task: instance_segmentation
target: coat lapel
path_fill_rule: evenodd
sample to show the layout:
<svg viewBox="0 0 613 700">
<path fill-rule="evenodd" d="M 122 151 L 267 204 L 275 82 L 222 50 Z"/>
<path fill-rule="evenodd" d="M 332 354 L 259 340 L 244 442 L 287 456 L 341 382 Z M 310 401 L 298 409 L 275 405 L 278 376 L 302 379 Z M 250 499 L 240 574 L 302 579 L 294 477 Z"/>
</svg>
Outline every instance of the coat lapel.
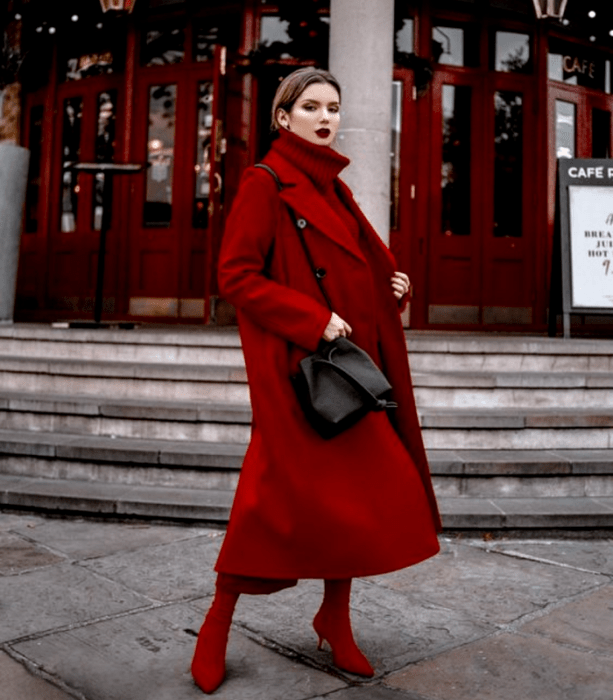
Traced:
<svg viewBox="0 0 613 700">
<path fill-rule="evenodd" d="M 344 182 L 340 181 L 340 198 L 359 223 L 360 229 L 368 247 L 370 254 L 374 256 L 378 263 L 382 265 L 385 272 L 393 273 L 396 269 L 396 262 L 392 253 L 389 249 L 383 242 L 355 201 L 349 188 Z"/>
<path fill-rule="evenodd" d="M 303 218 L 312 226 L 362 262 L 367 263 L 357 241 L 340 218 L 317 189 L 312 181 L 298 169 L 294 167 L 286 160 L 274 153 L 269 153 L 263 161 L 275 170 L 283 186 L 280 195 L 281 199 L 293 210 L 297 218 Z"/>
</svg>

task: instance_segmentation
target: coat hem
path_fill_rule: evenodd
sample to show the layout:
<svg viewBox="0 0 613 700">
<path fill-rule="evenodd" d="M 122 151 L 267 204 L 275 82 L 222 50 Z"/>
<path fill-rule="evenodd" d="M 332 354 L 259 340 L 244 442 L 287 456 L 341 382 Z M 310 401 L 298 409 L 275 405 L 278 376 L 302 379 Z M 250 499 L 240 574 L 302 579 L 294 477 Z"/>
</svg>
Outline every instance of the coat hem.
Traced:
<svg viewBox="0 0 613 700">
<path fill-rule="evenodd" d="M 401 562 L 391 565 L 368 568 L 358 567 L 354 569 L 334 570 L 280 570 L 274 571 L 268 570 L 234 570 L 216 565 L 215 569 L 216 573 L 264 579 L 280 580 L 299 579 L 335 579 L 362 578 L 386 574 L 413 566 L 435 556 L 440 552 L 440 544 L 433 550 L 415 555 Z"/>
</svg>

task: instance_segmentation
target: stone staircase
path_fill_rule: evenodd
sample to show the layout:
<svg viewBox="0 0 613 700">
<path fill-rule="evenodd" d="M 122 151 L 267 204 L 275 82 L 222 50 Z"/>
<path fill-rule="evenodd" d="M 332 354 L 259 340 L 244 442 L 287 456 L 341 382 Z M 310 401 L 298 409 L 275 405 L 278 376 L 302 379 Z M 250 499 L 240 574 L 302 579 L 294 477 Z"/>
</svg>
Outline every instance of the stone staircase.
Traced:
<svg viewBox="0 0 613 700">
<path fill-rule="evenodd" d="M 30 324 L 0 328 L 0 505 L 54 511 L 226 522 L 250 429 L 249 397 L 238 333 L 231 329 L 144 327 L 131 331 L 58 329 Z M 407 332 L 417 403 L 446 529 L 488 529 L 613 528 L 613 341 L 490 335 Z"/>
</svg>

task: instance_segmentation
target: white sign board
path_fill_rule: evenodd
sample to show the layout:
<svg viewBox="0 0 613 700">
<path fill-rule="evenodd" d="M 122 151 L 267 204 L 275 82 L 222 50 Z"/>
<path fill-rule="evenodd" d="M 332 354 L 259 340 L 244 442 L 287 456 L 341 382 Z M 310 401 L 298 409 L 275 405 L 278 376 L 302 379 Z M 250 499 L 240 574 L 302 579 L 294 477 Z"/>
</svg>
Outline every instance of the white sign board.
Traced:
<svg viewBox="0 0 613 700">
<path fill-rule="evenodd" d="M 594 186 L 574 186 L 569 186 L 571 282 L 571 291 L 572 307 L 613 309 L 613 188 Z"/>
</svg>

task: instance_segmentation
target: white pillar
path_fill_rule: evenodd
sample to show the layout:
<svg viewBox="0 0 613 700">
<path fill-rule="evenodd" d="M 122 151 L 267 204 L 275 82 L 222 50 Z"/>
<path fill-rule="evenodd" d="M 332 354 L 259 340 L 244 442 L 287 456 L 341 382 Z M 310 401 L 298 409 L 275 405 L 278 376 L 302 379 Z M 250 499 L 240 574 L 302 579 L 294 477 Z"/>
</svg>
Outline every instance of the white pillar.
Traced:
<svg viewBox="0 0 613 700">
<path fill-rule="evenodd" d="M 23 211 L 26 191 L 29 159 L 29 150 L 8 142 L 0 144 L 0 325 L 11 324 L 13 319 Z"/>
<path fill-rule="evenodd" d="M 338 137 L 340 150 L 351 159 L 352 163 L 342 176 L 351 188 L 357 201 L 384 242 L 389 245 L 391 120 L 394 28 L 394 0 L 331 0 L 330 49 L 330 71 L 339 80 L 342 91 L 341 124 Z"/>
</svg>

